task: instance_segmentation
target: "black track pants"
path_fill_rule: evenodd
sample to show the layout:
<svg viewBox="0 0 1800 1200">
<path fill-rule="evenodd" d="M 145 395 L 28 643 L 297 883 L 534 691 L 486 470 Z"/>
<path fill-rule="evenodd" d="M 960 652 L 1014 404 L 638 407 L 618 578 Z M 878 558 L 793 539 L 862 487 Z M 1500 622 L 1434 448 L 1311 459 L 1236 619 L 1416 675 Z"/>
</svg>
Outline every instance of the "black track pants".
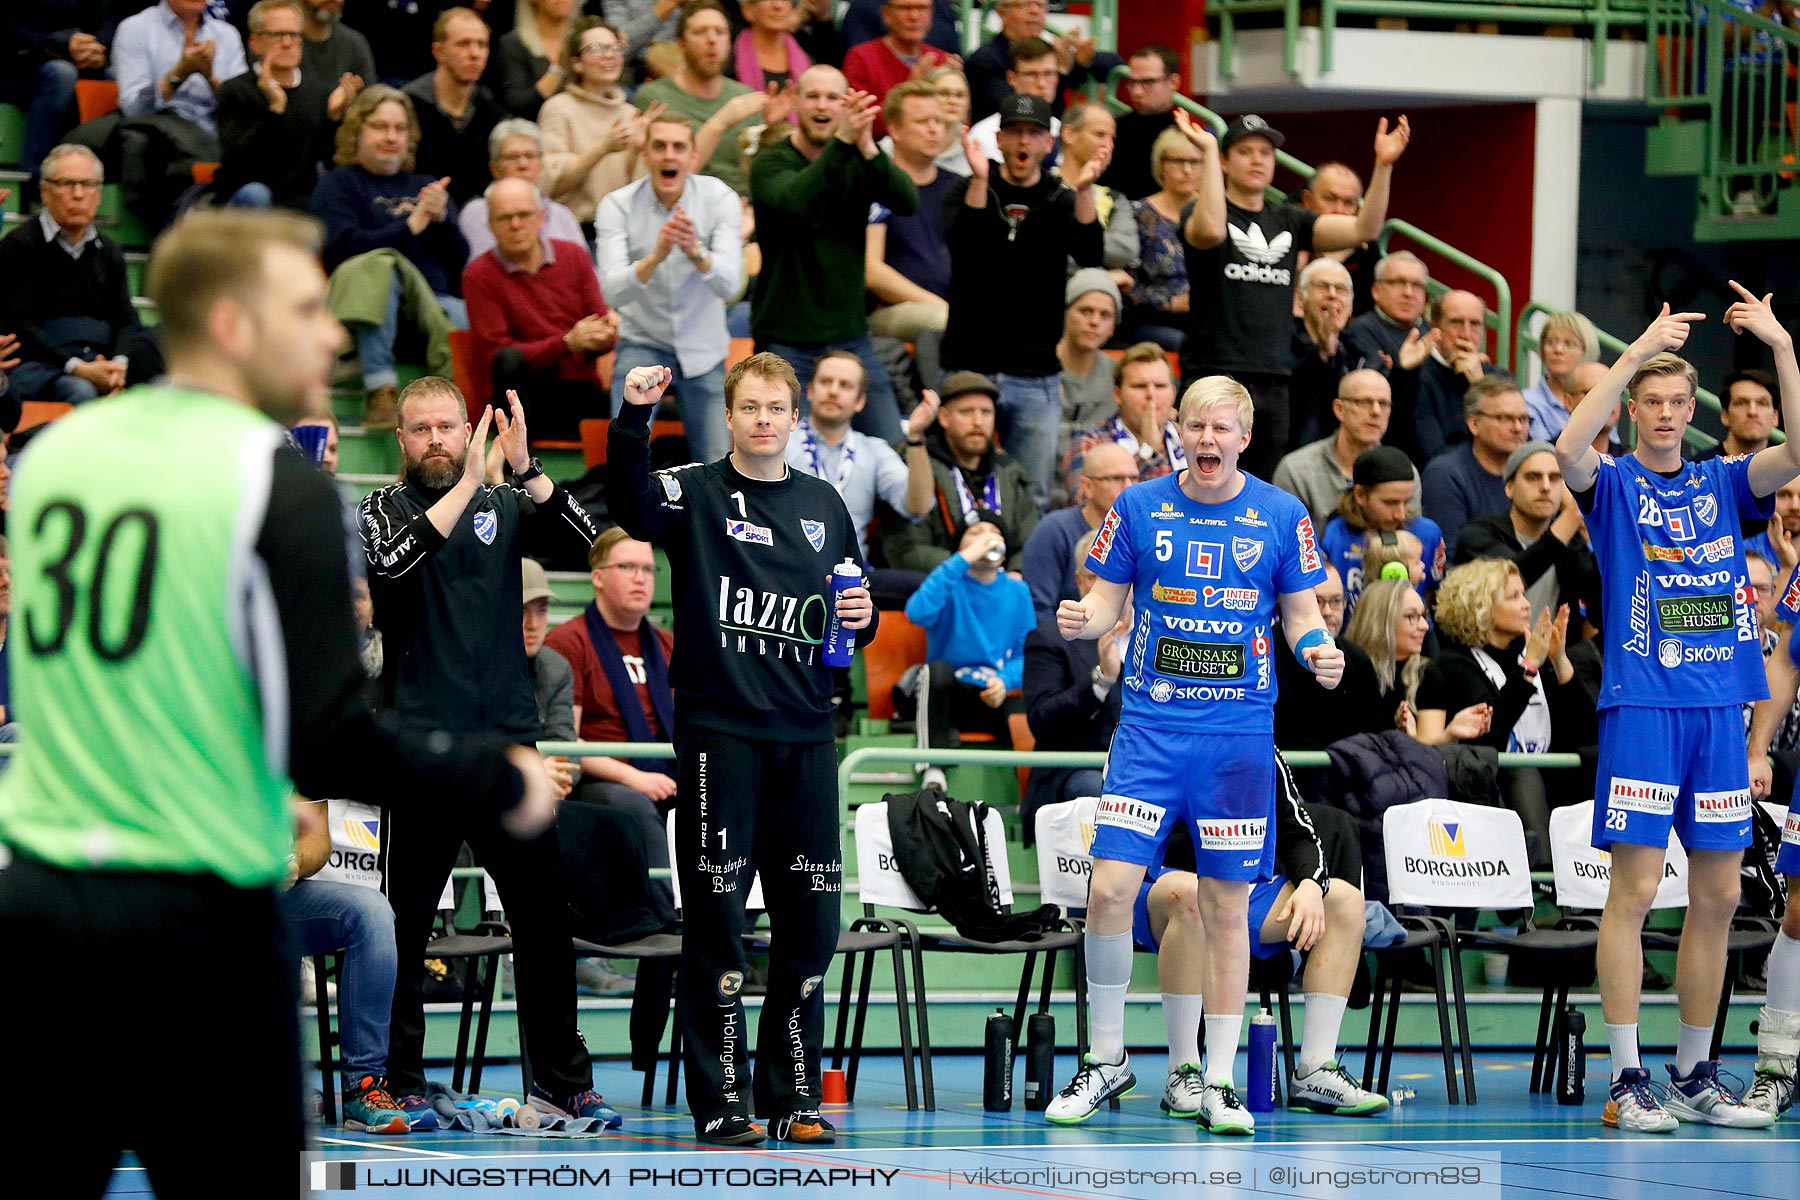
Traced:
<svg viewBox="0 0 1800 1200">
<path fill-rule="evenodd" d="M 835 750 L 831 742 L 800 746 L 759 742 L 696 728 L 679 740 L 675 867 L 682 887 L 684 937 L 679 994 L 689 1106 L 698 1127 L 730 1114 L 778 1116 L 819 1106 L 824 1013 L 822 982 L 834 953 L 840 928 L 841 862 Z M 747 926 L 745 905 L 755 873 L 759 871 L 772 935 L 769 975 L 757 1040 L 758 1063 L 754 1089 L 749 1091 L 747 1023 L 741 992 L 746 966 L 742 936 Z"/>
</svg>

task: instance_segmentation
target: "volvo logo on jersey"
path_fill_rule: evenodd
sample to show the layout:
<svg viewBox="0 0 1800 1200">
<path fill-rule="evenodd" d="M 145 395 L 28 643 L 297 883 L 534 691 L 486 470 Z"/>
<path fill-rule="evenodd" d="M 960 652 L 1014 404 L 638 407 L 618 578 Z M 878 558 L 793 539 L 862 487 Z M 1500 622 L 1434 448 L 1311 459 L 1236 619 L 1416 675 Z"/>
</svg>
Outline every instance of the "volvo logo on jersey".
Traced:
<svg viewBox="0 0 1800 1200">
<path fill-rule="evenodd" d="M 815 664 L 817 648 L 823 641 L 827 619 L 825 598 L 820 594 L 798 597 L 736 585 L 728 574 L 719 579 L 717 618 L 721 633 L 721 648 L 743 654 L 786 659 L 808 666 Z"/>
</svg>

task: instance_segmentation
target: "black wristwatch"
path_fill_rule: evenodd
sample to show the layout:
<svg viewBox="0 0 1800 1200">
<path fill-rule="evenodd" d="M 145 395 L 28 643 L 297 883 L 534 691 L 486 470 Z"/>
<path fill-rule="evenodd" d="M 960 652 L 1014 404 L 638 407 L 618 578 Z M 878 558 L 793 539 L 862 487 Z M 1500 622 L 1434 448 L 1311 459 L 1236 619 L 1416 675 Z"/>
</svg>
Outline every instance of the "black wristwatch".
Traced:
<svg viewBox="0 0 1800 1200">
<path fill-rule="evenodd" d="M 541 461 L 533 456 L 524 470 L 515 474 L 514 481 L 519 484 L 524 484 L 545 474 Z"/>
</svg>

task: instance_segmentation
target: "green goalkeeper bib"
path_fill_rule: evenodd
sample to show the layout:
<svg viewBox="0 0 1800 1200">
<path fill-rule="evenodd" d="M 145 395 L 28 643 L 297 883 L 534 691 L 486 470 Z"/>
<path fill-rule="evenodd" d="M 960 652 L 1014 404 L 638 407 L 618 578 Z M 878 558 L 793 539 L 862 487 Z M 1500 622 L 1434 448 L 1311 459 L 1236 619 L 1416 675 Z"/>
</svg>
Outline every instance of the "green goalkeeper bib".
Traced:
<svg viewBox="0 0 1800 1200">
<path fill-rule="evenodd" d="M 69 869 L 209 873 L 241 887 L 274 884 L 282 875 L 292 842 L 287 767 L 287 683 L 280 628 L 265 571 L 255 549 L 270 496 L 272 460 L 283 431 L 253 408 L 207 393 L 150 386 L 83 406 L 33 440 L 12 483 L 10 517 L 13 604 L 7 638 L 20 745 L 0 783 L 0 840 L 25 854 Z"/>
</svg>

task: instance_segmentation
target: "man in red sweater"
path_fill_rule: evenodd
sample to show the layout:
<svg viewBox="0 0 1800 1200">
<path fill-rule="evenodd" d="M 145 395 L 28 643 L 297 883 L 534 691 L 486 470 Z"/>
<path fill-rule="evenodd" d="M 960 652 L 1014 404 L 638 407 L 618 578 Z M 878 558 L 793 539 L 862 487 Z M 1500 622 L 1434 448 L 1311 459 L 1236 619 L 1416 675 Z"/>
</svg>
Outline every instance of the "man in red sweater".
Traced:
<svg viewBox="0 0 1800 1200">
<path fill-rule="evenodd" d="M 844 58 L 843 72 L 851 88 L 867 92 L 877 99 L 877 114 L 874 136 L 878 139 L 886 135 L 885 123 L 880 113 L 880 105 L 893 87 L 909 79 L 921 78 L 924 71 L 946 62 L 961 61 L 925 43 L 933 18 L 932 0 L 884 0 L 880 15 L 888 31 L 886 36 L 861 43 L 851 48 Z"/>
<path fill-rule="evenodd" d="M 611 413 L 608 395 L 597 374 L 597 360 L 615 344 L 620 317 L 605 305 L 586 246 L 544 237 L 541 199 L 534 185 L 520 178 L 496 180 L 487 190 L 488 222 L 496 241 L 495 248 L 473 259 L 463 271 L 463 292 L 478 353 L 478 384 L 491 382 L 493 396 L 517 390 L 526 403 L 531 430 L 540 437 L 576 439 L 582 417 L 603 417 Z"/>
</svg>

